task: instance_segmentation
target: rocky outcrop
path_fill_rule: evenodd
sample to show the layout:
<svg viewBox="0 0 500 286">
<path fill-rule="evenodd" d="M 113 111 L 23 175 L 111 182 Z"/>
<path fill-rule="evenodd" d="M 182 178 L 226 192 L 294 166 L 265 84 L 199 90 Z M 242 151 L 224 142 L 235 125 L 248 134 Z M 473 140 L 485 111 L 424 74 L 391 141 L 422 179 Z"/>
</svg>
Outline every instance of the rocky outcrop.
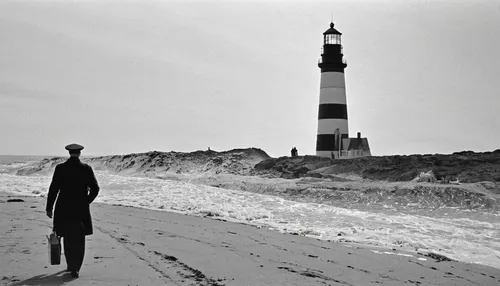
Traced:
<svg viewBox="0 0 500 286">
<path fill-rule="evenodd" d="M 472 183 L 485 181 L 500 182 L 500 149 L 492 152 L 477 153 L 470 151 L 459 152 L 451 154 L 441 154 L 381 156 L 364 157 L 351 159 L 335 160 L 311 156 L 271 158 L 263 161 L 255 166 L 255 173 L 263 175 L 285 178 L 314 177 L 325 177 L 342 174 L 355 174 L 365 179 L 387 181 L 409 181 L 416 180 L 432 182 L 437 180 L 452 181 L 457 181 L 465 183 Z M 432 174 L 423 177 L 422 174 Z"/>
<path fill-rule="evenodd" d="M 313 156 L 297 156 L 295 157 L 290 157 L 270 158 L 255 165 L 255 174 L 260 175 L 267 175 L 284 178 L 297 178 L 307 176 L 317 176 L 316 173 L 310 173 L 308 172 L 332 165 L 334 163 L 332 159 Z"/>
<path fill-rule="evenodd" d="M 422 173 L 427 173 L 431 172 L 437 180 L 459 180 L 460 182 L 469 183 L 485 181 L 500 182 L 500 149 L 493 152 L 476 153 L 471 151 L 447 154 L 396 156 L 372 157 L 359 158 L 350 160 L 337 160 L 324 172 L 337 173 L 353 172 L 360 175 L 365 178 L 374 180 L 397 181 L 409 181 L 417 177 Z"/>
</svg>

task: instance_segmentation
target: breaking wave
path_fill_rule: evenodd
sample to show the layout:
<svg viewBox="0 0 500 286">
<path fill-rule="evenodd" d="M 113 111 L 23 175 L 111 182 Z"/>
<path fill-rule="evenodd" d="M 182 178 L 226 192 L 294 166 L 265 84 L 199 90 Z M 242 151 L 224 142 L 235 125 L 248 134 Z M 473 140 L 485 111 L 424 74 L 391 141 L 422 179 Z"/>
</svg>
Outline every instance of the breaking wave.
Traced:
<svg viewBox="0 0 500 286">
<path fill-rule="evenodd" d="M 395 183 L 393 188 L 366 188 L 360 189 L 356 187 L 336 188 L 325 189 L 323 188 L 289 188 L 280 193 L 291 199 L 319 203 L 324 203 L 339 206 L 347 204 L 351 206 L 363 206 L 370 205 L 401 210 L 414 211 L 425 209 L 431 210 L 445 208 L 457 208 L 463 210 L 467 210 L 484 211 L 496 213 L 500 210 L 500 200 L 498 196 L 477 191 L 473 191 L 458 187 L 424 186 L 420 185 L 403 187 L 398 187 Z"/>
</svg>

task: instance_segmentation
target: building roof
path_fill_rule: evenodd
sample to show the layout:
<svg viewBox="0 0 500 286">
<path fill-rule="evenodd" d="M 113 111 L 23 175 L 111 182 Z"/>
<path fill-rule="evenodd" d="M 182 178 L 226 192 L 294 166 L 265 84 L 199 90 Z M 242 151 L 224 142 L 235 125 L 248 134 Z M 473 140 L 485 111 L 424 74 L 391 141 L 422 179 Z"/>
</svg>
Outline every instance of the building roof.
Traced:
<svg viewBox="0 0 500 286">
<path fill-rule="evenodd" d="M 334 28 L 334 24 L 332 21 L 330 24 L 330 28 L 323 33 L 323 35 L 332 34 L 342 35 L 343 34 L 339 32 L 339 31 Z"/>
<path fill-rule="evenodd" d="M 367 138 L 347 138 L 343 140 L 344 142 L 343 149 L 346 150 L 357 150 L 370 151 L 369 143 L 368 142 Z"/>
</svg>

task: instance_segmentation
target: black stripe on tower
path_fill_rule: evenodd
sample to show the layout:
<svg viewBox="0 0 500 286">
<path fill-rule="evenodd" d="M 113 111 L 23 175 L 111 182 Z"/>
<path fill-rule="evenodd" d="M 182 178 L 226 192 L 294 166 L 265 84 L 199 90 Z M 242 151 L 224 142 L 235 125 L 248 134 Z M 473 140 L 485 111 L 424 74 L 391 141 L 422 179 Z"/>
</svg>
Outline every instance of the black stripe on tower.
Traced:
<svg viewBox="0 0 500 286">
<path fill-rule="evenodd" d="M 347 65 L 343 58 L 342 50 L 341 45 L 324 45 L 323 48 L 324 50 L 321 56 L 321 59 L 318 65 L 322 72 L 337 72 L 344 73 L 344 69 L 348 66 Z"/>
<path fill-rule="evenodd" d="M 336 138 L 335 134 L 318 134 L 317 136 L 316 151 L 339 151 L 339 147 L 341 150 L 342 146 L 342 139 L 341 141 L 336 143 Z M 344 138 L 348 138 L 348 134 L 341 134 L 341 138 L 344 139 Z"/>
<path fill-rule="evenodd" d="M 320 69 L 321 67 L 321 72 L 337 72 L 344 73 L 344 70 L 346 66 L 346 64 L 324 64 L 326 65 L 319 64 Z"/>
<path fill-rule="evenodd" d="M 347 106 L 344 104 L 320 104 L 319 106 L 318 119 L 348 119 L 347 112 Z"/>
</svg>

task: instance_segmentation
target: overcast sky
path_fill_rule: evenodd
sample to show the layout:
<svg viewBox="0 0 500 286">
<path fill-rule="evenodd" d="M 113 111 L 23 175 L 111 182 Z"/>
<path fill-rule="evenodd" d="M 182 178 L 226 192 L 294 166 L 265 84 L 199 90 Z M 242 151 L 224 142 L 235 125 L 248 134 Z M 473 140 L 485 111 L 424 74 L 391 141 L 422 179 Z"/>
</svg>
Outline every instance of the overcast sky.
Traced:
<svg viewBox="0 0 500 286">
<path fill-rule="evenodd" d="M 491 151 L 500 148 L 500 1 L 367 1 L 159 1 L 96 1 L 0 1 L 0 154 L 65 155 L 64 145 L 75 142 L 85 145 L 85 155 L 125 154 L 156 150 L 187 152 L 209 148 L 219 151 L 237 148 L 258 147 L 274 157 L 288 155 L 292 147 L 297 147 L 300 155 L 315 154 L 320 75 L 317 63 L 321 50 L 323 32 L 329 28 L 331 14 L 337 29 L 343 33 L 342 41 L 348 65 L 345 72 L 350 135 L 354 137 L 358 131 L 368 138 L 373 155 L 448 153 L 464 150 Z"/>
</svg>

